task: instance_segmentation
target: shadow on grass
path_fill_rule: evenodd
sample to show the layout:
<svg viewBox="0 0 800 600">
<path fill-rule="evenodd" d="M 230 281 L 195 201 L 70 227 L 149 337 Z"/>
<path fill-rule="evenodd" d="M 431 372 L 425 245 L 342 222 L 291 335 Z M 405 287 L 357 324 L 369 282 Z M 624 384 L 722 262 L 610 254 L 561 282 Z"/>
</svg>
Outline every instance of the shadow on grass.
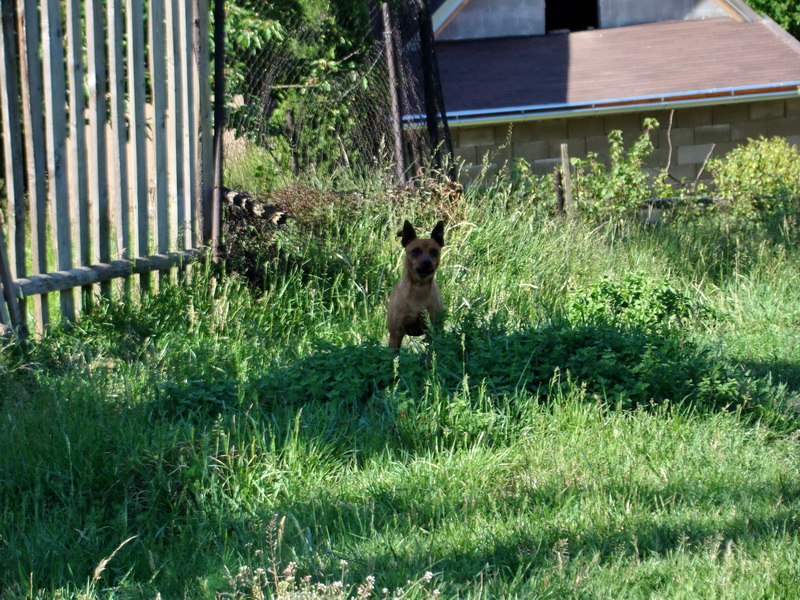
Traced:
<svg viewBox="0 0 800 600">
<path fill-rule="evenodd" d="M 781 429 L 796 426 L 799 415 L 786 411 L 786 390 L 772 384 L 768 377 L 758 377 L 723 361 L 713 359 L 674 330 L 647 330 L 600 322 L 574 324 L 563 322 L 508 331 L 500 321 L 484 322 L 468 318 L 457 324 L 454 330 L 433 337 L 426 352 L 414 353 L 404 349 L 398 357 L 375 341 L 345 346 L 320 344 L 315 351 L 287 365 L 277 367 L 251 387 L 252 396 L 266 407 L 273 404 L 288 406 L 314 401 L 358 404 L 378 399 L 418 401 L 432 395 L 452 397 L 480 390 L 483 395 L 509 399 L 526 393 L 545 403 L 555 386 L 567 391 L 572 385 L 584 389 L 586 397 L 614 408 L 635 409 L 667 402 L 700 410 L 737 410 Z M 758 375 L 800 370 L 800 365 L 760 365 Z"/>
</svg>

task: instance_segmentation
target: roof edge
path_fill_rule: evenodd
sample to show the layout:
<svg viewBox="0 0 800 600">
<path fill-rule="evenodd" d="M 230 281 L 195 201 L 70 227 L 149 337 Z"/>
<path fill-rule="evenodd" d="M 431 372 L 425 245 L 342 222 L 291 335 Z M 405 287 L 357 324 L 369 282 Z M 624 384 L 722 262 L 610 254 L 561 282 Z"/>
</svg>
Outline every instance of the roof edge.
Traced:
<svg viewBox="0 0 800 600">
<path fill-rule="evenodd" d="M 713 90 L 699 90 L 653 96 L 632 97 L 600 100 L 578 103 L 567 103 L 510 107 L 495 109 L 451 112 L 447 114 L 448 123 L 450 127 L 485 125 L 502 123 L 604 115 L 631 112 L 642 112 L 650 110 L 664 110 L 702 106 L 713 104 L 728 104 L 758 101 L 800 98 L 800 81 L 795 81 L 736 88 L 729 88 Z M 413 123 L 424 121 L 424 115 L 408 115 L 403 119 Z"/>
<path fill-rule="evenodd" d="M 432 21 L 434 33 L 435 36 L 439 34 L 461 10 L 470 0 L 445 0 L 445 2 L 436 10 L 432 16 Z"/>
</svg>

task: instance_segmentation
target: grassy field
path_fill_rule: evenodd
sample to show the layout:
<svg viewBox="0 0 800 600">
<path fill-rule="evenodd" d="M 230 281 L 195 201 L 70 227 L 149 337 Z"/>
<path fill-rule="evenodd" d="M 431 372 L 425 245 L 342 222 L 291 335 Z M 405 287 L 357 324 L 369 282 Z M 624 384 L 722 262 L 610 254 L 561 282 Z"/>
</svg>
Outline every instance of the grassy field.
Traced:
<svg viewBox="0 0 800 600">
<path fill-rule="evenodd" d="M 243 279 L 196 267 L 189 282 L 135 302 L 106 304 L 68 330 L 55 331 L 23 353 L 10 346 L 0 354 L 0 593 L 3 598 L 341 598 L 346 597 L 477 598 L 800 598 L 800 236 L 795 226 L 732 228 L 711 219 L 652 228 L 568 222 L 548 216 L 536 196 L 499 185 L 485 193 L 433 203 L 410 198 L 388 201 L 380 192 L 315 205 L 274 235 L 256 262 L 262 289 L 252 290 Z M 385 300 L 399 273 L 402 252 L 395 234 L 405 217 L 427 232 L 441 215 L 449 221 L 439 283 L 449 310 L 446 326 L 428 342 L 412 340 L 397 359 L 386 349 Z"/>
</svg>

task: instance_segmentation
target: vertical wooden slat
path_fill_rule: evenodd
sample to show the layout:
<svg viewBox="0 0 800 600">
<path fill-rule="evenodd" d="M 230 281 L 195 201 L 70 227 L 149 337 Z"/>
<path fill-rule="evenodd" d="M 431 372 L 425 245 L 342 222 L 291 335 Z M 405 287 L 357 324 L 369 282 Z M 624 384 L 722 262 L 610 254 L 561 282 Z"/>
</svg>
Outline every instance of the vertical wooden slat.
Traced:
<svg viewBox="0 0 800 600">
<path fill-rule="evenodd" d="M 167 163 L 168 165 L 166 120 L 167 116 L 167 92 L 165 10 L 164 0 L 150 0 L 150 67 L 154 113 L 154 119 L 152 128 L 155 172 L 154 177 L 154 189 L 157 236 L 157 252 L 164 253 L 169 250 L 169 219 Z"/>
<path fill-rule="evenodd" d="M 132 258 L 134 250 L 131 246 L 128 173 L 127 152 L 127 132 L 125 110 L 125 79 L 123 54 L 124 18 L 122 11 L 121 0 L 107 0 L 109 72 L 112 136 L 112 168 L 114 185 L 111 206 L 116 239 L 115 258 Z"/>
<path fill-rule="evenodd" d="M 4 234 L 2 222 L 0 220 L 0 282 L 8 307 L 8 315 L 3 314 L 3 321 L 18 331 L 24 326 L 22 306 L 12 295 L 12 282 L 17 271 L 17 276 L 24 274 L 25 264 L 24 184 L 23 177 L 23 169 L 18 159 L 22 157 L 22 141 L 19 123 L 20 117 L 17 54 L 14 42 L 14 7 L 10 2 L 4 2 L 0 11 L 0 77 L 4 84 L 0 94 L 0 111 L 6 168 L 5 172 L 6 204 L 7 211 L 5 220 L 12 238 L 9 246 Z"/>
<path fill-rule="evenodd" d="M 185 192 L 184 196 L 185 204 L 185 218 L 186 234 L 184 238 L 184 248 L 187 249 L 198 246 L 197 228 L 197 205 L 198 199 L 194 197 L 195 179 L 196 142 L 194 133 L 195 112 L 194 108 L 195 97 L 193 79 L 196 75 L 194 71 L 194 62 L 191 58 L 193 45 L 192 34 L 193 29 L 192 24 L 191 0 L 178 0 L 179 14 L 179 23 L 180 55 L 182 62 L 182 77 L 181 86 L 184 92 L 184 108 L 183 113 L 182 136 L 184 140 L 184 159 L 183 164 Z"/>
<path fill-rule="evenodd" d="M 76 256 L 81 265 L 91 265 L 89 205 L 87 167 L 85 96 L 84 87 L 84 45 L 82 31 L 81 0 L 68 0 L 66 8 L 67 34 L 67 67 L 69 82 L 69 181 L 71 212 L 73 216 L 72 233 Z M 83 298 L 78 294 L 78 311 L 82 309 Z M 91 285 L 83 289 L 87 297 L 91 292 Z"/>
<path fill-rule="evenodd" d="M 70 238 L 71 219 L 66 164 L 66 80 L 64 65 L 63 42 L 64 34 L 61 19 L 60 3 L 46 2 L 41 13 L 42 17 L 42 31 L 44 70 L 47 75 L 44 82 L 46 123 L 47 155 L 49 184 L 48 188 L 52 210 L 54 215 L 51 225 L 53 229 L 56 247 L 57 269 L 67 270 L 73 267 L 72 242 Z M 68 320 L 75 320 L 74 290 L 65 290 L 60 292 L 62 317 Z"/>
<path fill-rule="evenodd" d="M 131 145 L 129 154 L 132 218 L 136 223 L 132 242 L 137 256 L 145 257 L 148 253 L 149 239 L 149 214 L 147 181 L 146 132 L 145 109 L 145 79 L 144 38 L 145 18 L 142 0 L 130 0 L 126 14 L 127 60 L 129 114 Z M 149 289 L 150 274 L 142 274 L 140 280 L 143 289 Z"/>
<path fill-rule="evenodd" d="M 93 175 L 89 179 L 89 193 L 91 201 L 91 262 L 95 264 L 101 262 L 106 263 L 111 260 L 110 241 L 111 233 L 111 214 L 109 200 L 108 177 L 107 135 L 106 70 L 103 0 L 86 0 L 87 76 L 89 128 L 88 156 Z M 100 285 L 104 296 L 110 296 L 111 287 L 108 283 Z"/>
<path fill-rule="evenodd" d="M 20 53 L 22 109 L 25 140 L 25 160 L 27 175 L 27 187 L 29 202 L 29 226 L 31 250 L 31 271 L 35 274 L 45 273 L 48 269 L 47 246 L 47 194 L 45 174 L 46 164 L 46 144 L 44 118 L 43 97 L 42 65 L 39 53 L 41 39 L 39 14 L 37 8 L 37 0 L 18 0 L 17 7 L 18 26 L 17 30 Z M 35 329 L 38 334 L 42 334 L 50 319 L 49 302 L 46 294 L 34 296 Z"/>
<path fill-rule="evenodd" d="M 180 22 L 177 2 L 171 2 L 166 14 L 168 59 L 168 139 L 171 209 L 170 214 L 170 222 L 172 235 L 171 246 L 176 249 L 187 247 L 183 241 L 186 236 L 185 225 L 185 209 L 186 205 L 183 167 L 184 155 L 184 139 L 182 135 L 184 90 L 182 83 L 184 79 L 183 74 L 182 62 L 180 58 L 180 36 L 177 31 Z"/>
<path fill-rule="evenodd" d="M 11 276 L 18 278 L 25 275 L 25 250 L 26 246 L 24 165 L 20 159 L 22 155 L 22 134 L 20 126 L 19 82 L 17 60 L 17 50 L 14 43 L 15 35 L 14 4 L 4 1 L 0 13 L 0 79 L 3 83 L 0 93 L 0 121 L 2 121 L 2 132 L 5 166 L 5 192 L 6 198 L 5 223 L 8 239 L 7 255 Z"/>
<path fill-rule="evenodd" d="M 194 57 L 196 77 L 195 98 L 196 113 L 195 118 L 196 129 L 194 135 L 198 142 L 197 160 L 195 173 L 196 195 L 201 207 L 199 214 L 202 225 L 198 230 L 202 238 L 202 244 L 214 246 L 213 227 L 215 219 L 213 205 L 213 147 L 211 133 L 212 117 L 211 112 L 210 59 L 209 24 L 209 0 L 193 0 L 194 23 L 193 32 Z"/>
</svg>

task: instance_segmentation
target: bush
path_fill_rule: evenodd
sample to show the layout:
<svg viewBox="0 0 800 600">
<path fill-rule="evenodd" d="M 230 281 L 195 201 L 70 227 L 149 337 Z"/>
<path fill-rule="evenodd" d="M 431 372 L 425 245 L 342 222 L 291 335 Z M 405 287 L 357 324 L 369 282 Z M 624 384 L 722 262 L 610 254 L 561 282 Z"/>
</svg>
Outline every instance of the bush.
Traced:
<svg viewBox="0 0 800 600">
<path fill-rule="evenodd" d="M 626 327 L 638 327 L 649 331 L 667 329 L 680 323 L 694 314 L 705 315 L 707 311 L 683 292 L 674 288 L 668 281 L 661 279 L 649 279 L 639 273 L 626 275 L 617 281 L 606 275 L 586 288 L 572 292 L 567 302 L 567 314 L 571 321 L 588 323 L 607 322 Z"/>
<path fill-rule="evenodd" d="M 713 160 L 709 163 L 717 193 L 729 207 L 731 216 L 743 221 L 763 221 L 797 212 L 800 207 L 800 153 L 796 146 L 791 146 L 784 138 L 776 137 L 769 139 L 762 137 L 756 140 L 750 139 L 747 144 L 734 149 L 723 158 Z"/>
<path fill-rule="evenodd" d="M 573 159 L 572 164 L 576 167 L 575 196 L 579 209 L 583 215 L 598 221 L 616 220 L 630 217 L 636 214 L 647 199 L 663 195 L 665 177 L 663 174 L 654 180 L 644 169 L 645 162 L 652 156 L 653 144 L 650 135 L 660 125 L 655 119 L 646 118 L 643 123 L 643 133 L 626 152 L 624 147 L 622 131 L 617 130 L 611 131 L 608 137 L 609 143 L 610 163 L 608 167 L 597 160 L 597 154 L 590 152 L 587 160 Z"/>
</svg>

